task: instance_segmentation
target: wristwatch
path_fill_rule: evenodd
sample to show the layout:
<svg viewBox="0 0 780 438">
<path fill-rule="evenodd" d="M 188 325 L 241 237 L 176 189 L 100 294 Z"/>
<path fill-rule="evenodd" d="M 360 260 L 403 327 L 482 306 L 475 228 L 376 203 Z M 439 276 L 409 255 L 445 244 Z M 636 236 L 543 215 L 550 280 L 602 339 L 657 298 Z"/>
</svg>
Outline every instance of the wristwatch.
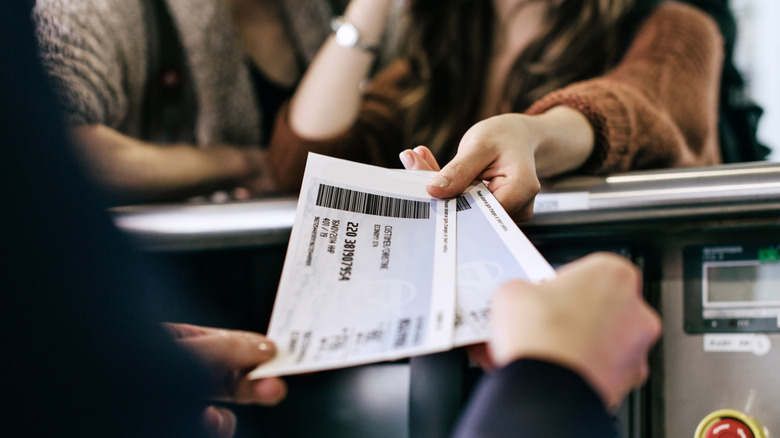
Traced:
<svg viewBox="0 0 780 438">
<path fill-rule="evenodd" d="M 331 28 L 334 34 L 336 43 L 340 46 L 348 48 L 355 47 L 376 55 L 379 51 L 379 47 L 365 42 L 366 41 L 361 40 L 359 32 L 355 26 L 343 17 L 336 17 L 331 22 Z"/>
</svg>

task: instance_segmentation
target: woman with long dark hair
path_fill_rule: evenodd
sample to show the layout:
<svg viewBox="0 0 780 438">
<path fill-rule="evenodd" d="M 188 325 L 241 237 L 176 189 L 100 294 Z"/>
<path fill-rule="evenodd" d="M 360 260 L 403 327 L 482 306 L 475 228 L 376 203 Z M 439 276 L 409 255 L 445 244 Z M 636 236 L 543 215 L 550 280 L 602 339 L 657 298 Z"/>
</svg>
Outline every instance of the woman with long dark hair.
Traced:
<svg viewBox="0 0 780 438">
<path fill-rule="evenodd" d="M 390 0 L 353 0 L 344 16 L 334 23 L 335 34 L 322 48 L 289 105 L 281 111 L 268 155 L 280 184 L 291 191 L 299 186 L 307 151 L 311 151 L 386 166 L 394 166 L 399 154 L 406 167 L 438 170 L 438 162 L 450 162 L 432 181 L 428 191 L 435 196 L 454 196 L 475 178 L 484 179 L 504 207 L 518 220 L 530 218 L 533 198 L 540 188 L 539 179 L 569 173 L 606 173 L 636 169 L 715 164 L 720 160 L 717 141 L 717 102 L 723 43 L 714 21 L 694 8 L 674 1 L 618 0 L 467 0 L 440 2 L 420 0 L 409 1 L 405 54 L 368 84 L 362 84 L 373 61 L 372 45 L 378 43 Z M 429 146 L 409 151 L 404 149 L 421 144 Z"/>
</svg>

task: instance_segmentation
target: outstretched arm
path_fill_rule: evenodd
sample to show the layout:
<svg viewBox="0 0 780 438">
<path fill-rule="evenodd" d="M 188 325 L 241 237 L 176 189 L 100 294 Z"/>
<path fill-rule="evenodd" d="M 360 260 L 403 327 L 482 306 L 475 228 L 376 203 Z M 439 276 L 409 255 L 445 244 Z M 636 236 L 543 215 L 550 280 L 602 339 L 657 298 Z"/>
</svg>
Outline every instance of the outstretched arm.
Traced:
<svg viewBox="0 0 780 438">
<path fill-rule="evenodd" d="M 341 135 L 351 127 L 357 118 L 361 102 L 361 84 L 366 78 L 374 61 L 375 54 L 357 47 L 341 47 L 332 35 L 325 43 L 308 69 L 291 102 L 289 117 L 289 122 L 293 130 L 302 137 L 314 140 L 328 139 Z M 392 0 L 352 0 L 345 13 L 344 19 L 355 27 L 366 44 L 375 45 L 379 43 L 384 32 Z"/>
<path fill-rule="evenodd" d="M 274 184 L 266 167 L 265 152 L 258 147 L 243 147 L 225 146 L 203 149 L 184 144 L 165 146 L 146 142 L 124 135 L 104 125 L 83 125 L 73 128 L 74 144 L 97 180 L 122 201 L 157 200 L 179 199 L 191 196 L 206 194 L 216 190 L 231 190 L 241 186 L 254 195 L 273 190 Z"/>
<path fill-rule="evenodd" d="M 618 66 L 604 76 L 574 84 L 552 93 L 537 102 L 524 114 L 503 114 L 483 121 L 473 126 L 462 140 L 455 158 L 431 182 L 428 193 L 437 197 L 454 197 L 476 179 L 485 180 L 504 208 L 518 221 L 531 218 L 534 197 L 539 189 L 539 179 L 572 171 L 601 174 L 639 169 L 708 165 L 719 163 L 717 139 L 717 98 L 722 55 L 721 38 L 713 21 L 695 8 L 670 1 L 661 5 L 640 28 L 630 48 Z"/>
<path fill-rule="evenodd" d="M 462 138 L 456 155 L 430 182 L 427 189 L 432 196 L 440 198 L 449 198 L 457 196 L 475 180 L 484 180 L 499 202 L 515 220 L 528 220 L 532 214 L 534 198 L 540 188 L 539 179 L 563 173 L 575 169 L 583 164 L 593 150 L 593 130 L 585 117 L 577 110 L 561 106 L 535 116 L 511 113 L 492 117 L 475 124 Z M 413 151 L 404 152 L 401 157 L 406 167 L 427 170 L 439 170 L 427 148 L 418 148 Z"/>
</svg>

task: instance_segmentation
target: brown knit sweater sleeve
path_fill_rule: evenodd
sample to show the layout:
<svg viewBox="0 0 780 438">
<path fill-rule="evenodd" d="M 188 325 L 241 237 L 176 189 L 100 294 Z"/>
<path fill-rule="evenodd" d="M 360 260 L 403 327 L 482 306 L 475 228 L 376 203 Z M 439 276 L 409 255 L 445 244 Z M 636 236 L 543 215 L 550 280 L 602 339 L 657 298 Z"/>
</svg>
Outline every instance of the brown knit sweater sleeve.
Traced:
<svg viewBox="0 0 780 438">
<path fill-rule="evenodd" d="M 589 119 L 595 134 L 595 147 L 590 159 L 577 171 L 585 173 L 610 173 L 636 169 L 712 165 L 720 162 L 717 132 L 719 82 L 723 57 L 722 38 L 713 19 L 693 7 L 674 2 L 664 2 L 640 27 L 627 53 L 616 68 L 601 77 L 573 84 L 561 90 L 551 93 L 532 105 L 527 113 L 538 114 L 558 105 L 573 107 L 581 112 Z"/>
<path fill-rule="evenodd" d="M 285 104 L 279 112 L 268 149 L 268 159 L 280 190 L 297 193 L 300 189 L 308 153 L 311 152 L 386 167 L 400 167 L 398 155 L 403 149 L 408 148 L 403 139 L 403 115 L 398 105 L 404 88 L 404 83 L 409 74 L 408 64 L 403 61 L 396 61 L 373 79 L 365 94 L 357 122 L 347 131 L 339 136 L 325 140 L 312 140 L 301 137 L 291 127 L 289 121 L 289 101 Z"/>
</svg>

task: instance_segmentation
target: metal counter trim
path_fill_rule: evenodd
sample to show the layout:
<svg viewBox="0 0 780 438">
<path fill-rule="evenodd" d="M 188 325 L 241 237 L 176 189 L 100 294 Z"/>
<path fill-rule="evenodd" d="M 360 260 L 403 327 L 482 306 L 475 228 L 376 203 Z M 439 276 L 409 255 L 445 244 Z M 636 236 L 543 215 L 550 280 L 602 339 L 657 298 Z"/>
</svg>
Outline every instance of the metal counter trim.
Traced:
<svg viewBox="0 0 780 438">
<path fill-rule="evenodd" d="M 649 222 L 697 219 L 720 220 L 735 217 L 780 215 L 780 163 L 758 162 L 709 167 L 635 172 L 602 177 L 572 177 L 546 183 L 542 195 L 581 193 L 587 196 L 586 207 L 565 210 L 537 212 L 532 220 L 523 224 L 524 229 L 626 222 Z M 279 245 L 286 245 L 295 216 L 296 197 L 285 197 L 211 204 L 135 205 L 110 209 L 116 224 L 144 249 L 172 251 Z"/>
</svg>

